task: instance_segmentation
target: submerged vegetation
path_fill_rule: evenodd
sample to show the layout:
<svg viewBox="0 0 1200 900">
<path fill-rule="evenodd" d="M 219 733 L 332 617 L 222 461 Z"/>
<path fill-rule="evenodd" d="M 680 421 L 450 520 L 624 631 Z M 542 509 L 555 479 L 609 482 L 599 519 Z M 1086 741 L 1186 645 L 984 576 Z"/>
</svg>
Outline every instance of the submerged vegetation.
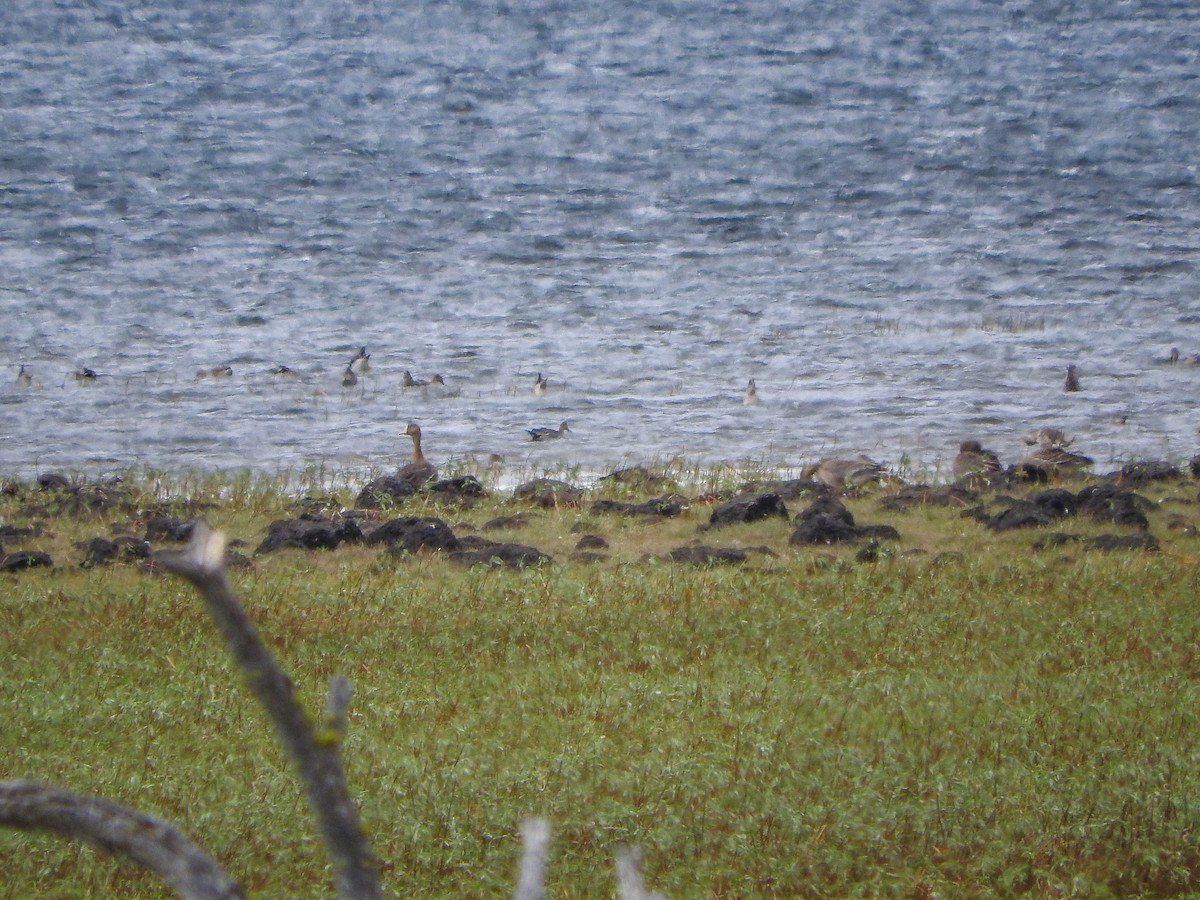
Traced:
<svg viewBox="0 0 1200 900">
<path fill-rule="evenodd" d="M 1074 513 L 1087 482 L 957 491 L 874 487 L 837 498 L 858 526 L 895 528 L 825 545 L 794 542 L 798 514 L 832 493 L 758 473 L 742 497 L 774 492 L 787 507 L 757 520 L 709 529 L 714 510 L 737 494 L 746 472 L 673 468 L 663 478 L 597 481 L 573 505 L 543 506 L 486 483 L 486 496 L 461 498 L 427 491 L 347 517 L 363 484 L 351 476 L 130 475 L 120 483 L 9 484 L 0 498 L 3 548 L 45 554 L 55 564 L 3 573 L 0 772 L 107 797 L 174 822 L 258 898 L 329 895 L 328 865 L 290 768 L 189 586 L 157 569 L 152 551 L 180 536 L 165 525 L 201 516 L 234 541 L 230 575 L 247 611 L 313 711 L 333 674 L 347 675 L 356 688 L 344 748 L 350 783 L 392 896 L 492 896 L 512 894 L 523 818 L 544 815 L 554 829 L 547 888 L 556 897 L 609 895 L 615 849 L 639 844 L 648 885 L 672 897 L 1167 895 L 1200 890 L 1200 626 L 1196 480 L 1178 473 L 1113 485 L 1143 517 Z M 163 887 L 134 864 L 42 834 L 0 830 L 10 895 L 162 897 Z M 547 559 L 524 567 L 473 565 L 449 552 L 368 540 L 383 523 L 402 517 L 438 518 L 466 545 L 486 538 L 537 548 Z M 367 539 L 339 541 L 335 548 L 256 551 L 278 521 L 351 521 Z M 109 558 L 89 557 L 99 536 L 119 549 Z M 1046 513 L 1009 528 L 1013 510 Z"/>
</svg>

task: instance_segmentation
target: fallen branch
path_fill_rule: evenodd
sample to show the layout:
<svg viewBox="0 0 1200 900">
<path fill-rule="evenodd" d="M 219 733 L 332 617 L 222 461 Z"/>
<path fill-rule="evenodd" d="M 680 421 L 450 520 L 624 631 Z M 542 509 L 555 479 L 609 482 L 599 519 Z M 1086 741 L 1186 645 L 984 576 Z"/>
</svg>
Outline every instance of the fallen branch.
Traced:
<svg viewBox="0 0 1200 900">
<path fill-rule="evenodd" d="M 0 824 L 28 830 L 45 830 L 85 841 L 109 851 L 124 853 L 156 873 L 186 900 L 239 900 L 246 895 L 207 854 L 171 825 L 111 801 L 25 780 L 0 781 Z"/>
<path fill-rule="evenodd" d="M 296 764 L 323 837 L 333 861 L 338 895 L 345 900 L 369 900 L 380 896 L 378 863 L 365 839 L 355 807 L 348 792 L 340 750 L 350 683 L 338 678 L 331 685 L 324 722 L 318 731 L 295 698 L 292 681 L 276 662 L 237 599 L 226 575 L 224 537 L 198 521 L 186 551 L 159 554 L 158 559 L 165 569 L 190 581 L 199 591 L 253 693 L 268 714 L 289 757 Z"/>
</svg>

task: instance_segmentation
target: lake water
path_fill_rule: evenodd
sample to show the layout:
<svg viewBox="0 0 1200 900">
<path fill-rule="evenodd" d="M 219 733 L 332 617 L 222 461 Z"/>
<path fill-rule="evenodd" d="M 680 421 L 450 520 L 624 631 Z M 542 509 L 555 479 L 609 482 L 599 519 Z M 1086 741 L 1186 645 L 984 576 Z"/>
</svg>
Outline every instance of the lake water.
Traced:
<svg viewBox="0 0 1200 900">
<path fill-rule="evenodd" d="M 405 422 L 419 421 L 433 461 L 498 453 L 514 466 L 578 464 L 589 470 L 664 459 L 797 465 L 829 454 L 865 452 L 885 463 L 944 467 L 960 440 L 975 437 L 1014 462 L 1023 432 L 1048 423 L 1067 429 L 1102 468 L 1135 458 L 1186 459 L 1197 450 L 1199 367 L 1165 365 L 1170 347 L 1200 354 L 1200 157 L 1200 6 L 1190 2 L 598 2 L 100 2 L 9 1 L 0 12 L 0 365 L 0 474 L 149 467 L 380 470 L 408 457 Z M 373 370 L 353 388 L 341 387 L 343 369 L 364 344 Z M 567 440 L 530 444 L 525 429 L 571 423 Z M 438 392 L 401 387 L 404 371 L 447 381 Z M 1083 390 L 1062 391 L 1066 364 L 1077 364 Z M 227 365 L 232 377 L 197 380 L 197 370 Z M 747 379 L 755 378 L 762 403 L 742 405 Z M 100 375 L 92 384 L 70 377 L 84 365 Z M 545 397 L 531 390 L 538 371 L 551 382 Z M 31 389 L 15 384 L 20 364 L 34 375 Z M 282 364 L 300 373 L 294 381 L 270 374 Z"/>
</svg>

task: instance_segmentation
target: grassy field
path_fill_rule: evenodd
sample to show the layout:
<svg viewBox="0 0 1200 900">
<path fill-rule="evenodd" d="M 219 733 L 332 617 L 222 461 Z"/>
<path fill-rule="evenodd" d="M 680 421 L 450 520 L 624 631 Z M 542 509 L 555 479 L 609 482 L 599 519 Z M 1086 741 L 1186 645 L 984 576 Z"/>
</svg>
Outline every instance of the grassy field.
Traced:
<svg viewBox="0 0 1200 900">
<path fill-rule="evenodd" d="M 814 548 L 789 545 L 793 524 L 781 518 L 701 532 L 716 500 L 694 498 L 684 515 L 668 519 L 591 514 L 592 493 L 581 506 L 549 511 L 513 501 L 505 490 L 469 509 L 413 497 L 390 515 L 439 515 L 460 535 L 496 517 L 524 513 L 525 526 L 487 535 L 539 547 L 554 561 L 528 570 L 460 566 L 438 553 L 399 554 L 364 545 L 253 555 L 271 520 L 296 516 L 308 485 L 239 476 L 127 479 L 113 503 L 63 502 L 23 484 L 0 496 L 0 524 L 40 527 L 40 534 L 1 538 L 6 549 L 46 550 L 56 566 L 0 575 L 0 776 L 38 779 L 111 798 L 175 822 L 258 898 L 332 896 L 327 860 L 293 773 L 189 585 L 130 562 L 83 568 L 77 540 L 144 531 L 149 512 L 202 515 L 252 559 L 230 573 L 246 607 L 314 713 L 333 674 L 355 682 L 345 762 L 391 896 L 488 897 L 512 895 L 523 817 L 545 815 L 553 826 L 548 892 L 559 898 L 612 896 L 614 850 L 640 844 L 649 886 L 672 897 L 1176 896 L 1200 890 L 1200 544 L 1195 480 L 1166 480 L 1141 488 L 1160 550 L 1097 551 L 1075 542 L 1033 550 L 1047 532 L 1131 534 L 1134 529 L 1073 516 L 1039 528 L 995 532 L 960 513 L 964 504 L 885 510 L 885 489 L 844 500 L 859 522 L 892 524 L 901 534 L 871 561 L 858 561 L 862 543 Z M 162 886 L 135 865 L 51 836 L 0 830 L 4 897 L 164 897 Z M 659 554 L 693 542 L 752 550 L 743 565 L 701 567 L 664 561 Z M 582 531 L 603 536 L 608 558 L 585 563 L 569 559 Z M 324 507 L 353 506 L 354 486 L 324 487 Z M 710 472 L 681 487 L 691 497 L 726 486 Z M 793 517 L 808 500 L 787 501 Z"/>
</svg>

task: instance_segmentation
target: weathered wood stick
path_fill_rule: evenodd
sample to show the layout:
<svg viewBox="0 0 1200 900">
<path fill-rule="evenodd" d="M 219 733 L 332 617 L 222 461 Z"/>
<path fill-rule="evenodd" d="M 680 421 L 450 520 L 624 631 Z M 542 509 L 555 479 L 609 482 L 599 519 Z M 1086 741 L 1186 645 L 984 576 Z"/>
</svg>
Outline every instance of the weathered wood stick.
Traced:
<svg viewBox="0 0 1200 900">
<path fill-rule="evenodd" d="M 345 900 L 371 900 L 380 896 L 379 865 L 363 833 L 356 808 L 349 794 L 339 750 L 349 695 L 347 681 L 331 685 L 326 716 L 331 720 L 318 732 L 295 697 L 292 681 L 276 662 L 235 595 L 226 573 L 224 537 L 202 522 L 196 522 L 188 549 L 156 556 L 165 569 L 190 581 L 199 591 L 253 693 L 271 718 L 283 747 L 297 767 L 334 866 L 338 895 Z"/>
<path fill-rule="evenodd" d="M 0 781 L 0 824 L 27 830 L 45 830 L 85 841 L 112 852 L 123 853 L 154 872 L 185 900 L 244 900 L 245 894 L 207 854 L 171 825 L 153 817 L 105 799 L 75 793 L 65 789 L 24 780 Z"/>
</svg>

